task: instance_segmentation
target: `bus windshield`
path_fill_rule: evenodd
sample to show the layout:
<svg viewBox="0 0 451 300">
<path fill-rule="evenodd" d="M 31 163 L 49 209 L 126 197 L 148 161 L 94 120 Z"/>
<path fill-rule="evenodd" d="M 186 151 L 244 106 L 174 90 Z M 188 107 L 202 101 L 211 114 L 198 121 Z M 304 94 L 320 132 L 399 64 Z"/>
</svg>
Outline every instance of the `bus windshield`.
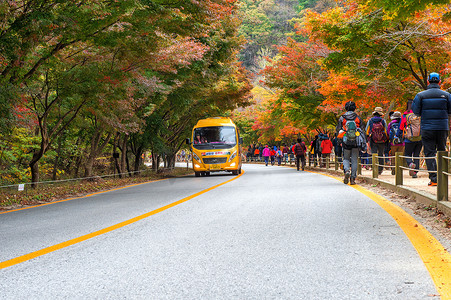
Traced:
<svg viewBox="0 0 451 300">
<path fill-rule="evenodd" d="M 210 149 L 227 148 L 233 148 L 236 144 L 236 132 L 234 126 L 216 126 L 212 127 L 200 127 L 194 129 L 193 138 L 193 147 L 206 150 Z"/>
</svg>

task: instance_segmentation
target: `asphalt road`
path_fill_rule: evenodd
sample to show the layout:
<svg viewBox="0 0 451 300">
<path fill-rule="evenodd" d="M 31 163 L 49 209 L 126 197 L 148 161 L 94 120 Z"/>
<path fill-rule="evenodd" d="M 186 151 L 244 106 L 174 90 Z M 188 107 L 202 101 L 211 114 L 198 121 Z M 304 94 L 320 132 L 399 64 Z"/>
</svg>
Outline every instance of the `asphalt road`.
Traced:
<svg viewBox="0 0 451 300">
<path fill-rule="evenodd" d="M 198 178 L 191 176 L 154 182 L 68 201 L 4 214 L 0 214 L 0 263 L 88 234 L 131 219 L 182 199 L 186 201 L 130 224 L 54 251 L 45 251 L 43 255 L 0 269 L 0 299 L 125 299 L 412 299 L 436 299 L 436 288 L 423 262 L 411 243 L 392 217 L 373 201 L 356 190 L 332 178 L 306 172 L 296 172 L 293 168 L 257 165 L 245 165 L 243 175 L 237 178 L 226 173 Z M 185 198 L 234 178 L 236 179 L 190 199 Z"/>
</svg>

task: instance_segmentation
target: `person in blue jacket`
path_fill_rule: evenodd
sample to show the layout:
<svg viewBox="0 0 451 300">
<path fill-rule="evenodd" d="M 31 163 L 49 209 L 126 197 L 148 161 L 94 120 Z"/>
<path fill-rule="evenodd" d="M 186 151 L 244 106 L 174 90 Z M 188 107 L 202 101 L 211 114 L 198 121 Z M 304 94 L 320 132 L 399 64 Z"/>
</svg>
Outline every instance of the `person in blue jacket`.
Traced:
<svg viewBox="0 0 451 300">
<path fill-rule="evenodd" d="M 441 80 L 439 73 L 430 73 L 428 77 L 428 83 L 427 90 L 418 93 L 415 97 L 412 104 L 412 110 L 415 115 L 421 116 L 421 134 L 425 157 L 435 157 L 437 152 L 438 151 L 446 151 L 446 142 L 449 131 L 449 122 L 448 115 L 451 114 L 451 95 L 447 92 L 440 89 Z M 426 163 L 429 174 L 430 181 L 428 185 L 433 186 L 437 185 L 437 175 L 435 171 L 437 170 L 437 164 L 435 159 L 426 159 Z"/>
</svg>

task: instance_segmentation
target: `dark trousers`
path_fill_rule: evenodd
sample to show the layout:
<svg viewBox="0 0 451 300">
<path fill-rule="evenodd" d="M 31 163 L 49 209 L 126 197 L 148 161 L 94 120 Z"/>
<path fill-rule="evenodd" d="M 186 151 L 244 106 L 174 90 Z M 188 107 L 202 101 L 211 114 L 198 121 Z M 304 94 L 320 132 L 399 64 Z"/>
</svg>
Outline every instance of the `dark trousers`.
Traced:
<svg viewBox="0 0 451 300">
<path fill-rule="evenodd" d="M 371 153 L 373 154 L 377 153 L 379 157 L 378 162 L 379 166 L 378 168 L 379 174 L 382 173 L 383 169 L 384 161 L 384 154 L 386 146 L 386 143 L 374 143 L 371 139 L 370 141 Z"/>
<path fill-rule="evenodd" d="M 446 151 L 446 142 L 448 135 L 448 130 L 422 130 L 421 133 L 422 137 L 422 141 L 424 149 L 424 153 L 425 157 L 435 157 L 438 150 L 439 151 Z M 436 159 L 426 159 L 426 165 L 429 172 L 429 177 L 432 182 L 437 182 L 437 173 L 431 173 L 437 170 L 437 164 Z"/>
<path fill-rule="evenodd" d="M 321 153 L 319 152 L 314 152 L 314 164 L 315 168 L 320 162 L 321 158 Z"/>
<path fill-rule="evenodd" d="M 343 154 L 342 147 L 335 147 L 335 156 L 338 157 L 338 162 L 342 162 L 342 156 Z"/>
<path fill-rule="evenodd" d="M 300 160 L 302 164 L 302 170 L 304 170 L 306 162 L 305 161 L 305 155 L 296 155 L 296 163 L 297 171 L 301 170 L 300 169 Z"/>
<path fill-rule="evenodd" d="M 420 161 L 418 158 L 414 159 L 410 158 L 413 157 L 419 157 L 423 145 L 421 141 L 416 141 L 418 142 L 406 142 L 405 144 L 404 155 L 407 156 L 406 161 L 407 166 L 408 166 L 412 163 L 416 164 L 415 165 L 415 169 L 419 170 Z"/>
</svg>

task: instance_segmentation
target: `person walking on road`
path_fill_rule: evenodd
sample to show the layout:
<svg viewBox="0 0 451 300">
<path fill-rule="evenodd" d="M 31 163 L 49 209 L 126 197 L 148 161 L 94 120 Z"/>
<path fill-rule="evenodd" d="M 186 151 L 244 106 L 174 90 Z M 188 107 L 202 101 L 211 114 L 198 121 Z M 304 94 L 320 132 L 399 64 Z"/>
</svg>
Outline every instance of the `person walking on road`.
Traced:
<svg viewBox="0 0 451 300">
<path fill-rule="evenodd" d="M 298 137 L 297 142 L 294 147 L 294 151 L 293 151 L 296 156 L 296 165 L 297 171 L 299 171 L 301 167 L 303 172 L 305 169 L 305 154 L 307 150 L 305 144 L 300 137 L 299 139 Z M 300 166 L 300 161 L 302 165 Z"/>
<path fill-rule="evenodd" d="M 337 137 L 342 140 L 343 150 L 343 156 L 344 184 L 348 184 L 349 180 L 351 185 L 354 185 L 357 174 L 359 150 L 357 139 L 359 135 L 363 135 L 363 131 L 359 130 L 363 125 L 361 118 L 355 113 L 356 105 L 353 101 L 348 101 L 345 105 L 346 112 L 339 118 L 336 130 Z"/>
<path fill-rule="evenodd" d="M 398 152 L 404 153 L 404 142 L 402 138 L 402 131 L 400 136 L 399 133 L 400 133 L 399 128 L 402 121 L 402 115 L 400 111 L 395 111 L 390 117 L 392 121 L 389 123 L 388 128 L 389 137 L 390 149 L 389 155 L 393 157 Z M 395 159 L 391 157 L 390 161 L 390 165 L 392 166 L 391 170 L 391 174 L 395 176 L 395 170 L 394 166 L 395 164 Z"/>
<path fill-rule="evenodd" d="M 260 156 L 260 152 L 259 147 L 255 147 L 254 152 L 254 161 L 260 161 L 259 158 Z"/>
<path fill-rule="evenodd" d="M 432 158 L 436 156 L 437 151 L 446 151 L 446 143 L 449 131 L 449 114 L 451 114 L 451 95 L 447 92 L 440 89 L 441 80 L 439 73 L 430 73 L 428 77 L 428 83 L 427 90 L 418 93 L 413 100 L 412 109 L 414 114 L 421 117 L 421 134 L 425 158 Z M 426 163 L 429 174 L 430 181 L 428 186 L 437 186 L 437 163 L 435 159 L 426 159 Z"/>
<path fill-rule="evenodd" d="M 283 156 L 282 149 L 281 151 L 280 147 L 278 147 L 276 153 L 276 155 L 278 166 L 280 166 L 282 161 Z"/>
<path fill-rule="evenodd" d="M 271 165 L 273 166 L 275 163 L 276 150 L 273 148 L 270 150 L 270 155 Z"/>
<path fill-rule="evenodd" d="M 407 108 L 403 115 L 402 120 L 400 126 L 398 130 L 398 136 L 403 136 L 405 145 L 404 152 L 404 156 L 406 156 L 406 162 L 409 168 L 409 175 L 413 178 L 417 178 L 417 174 L 419 169 L 420 161 L 419 157 L 423 146 L 421 139 L 421 118 L 413 113 L 411 108 L 413 100 L 409 100 L 407 103 Z"/>
<path fill-rule="evenodd" d="M 283 159 L 286 165 L 288 162 L 289 148 L 288 148 L 286 144 L 285 144 L 282 150 L 283 155 Z"/>
<path fill-rule="evenodd" d="M 369 139 L 370 143 L 371 153 L 373 154 L 377 153 L 379 157 L 378 162 L 379 165 L 378 170 L 379 175 L 383 173 L 384 157 L 384 153 L 388 139 L 387 129 L 387 125 L 385 121 L 382 117 L 384 115 L 381 107 L 376 107 L 373 112 L 373 115 L 368 122 L 366 128 L 366 134 Z"/>
<path fill-rule="evenodd" d="M 339 158 L 338 159 L 338 162 L 342 163 L 342 149 L 343 149 L 341 144 L 341 140 L 339 139 L 338 138 L 336 134 L 335 133 L 334 139 L 332 141 L 334 148 L 335 157 Z"/>
<path fill-rule="evenodd" d="M 267 144 L 266 146 L 265 144 L 265 148 L 263 148 L 262 153 L 263 158 L 264 158 L 265 165 L 268 166 L 270 155 L 270 150 Z"/>
<path fill-rule="evenodd" d="M 322 167 L 325 167 L 326 165 L 326 161 L 330 160 L 330 156 L 332 151 L 333 145 L 328 136 L 325 133 L 324 138 L 321 143 L 322 159 Z"/>
</svg>

